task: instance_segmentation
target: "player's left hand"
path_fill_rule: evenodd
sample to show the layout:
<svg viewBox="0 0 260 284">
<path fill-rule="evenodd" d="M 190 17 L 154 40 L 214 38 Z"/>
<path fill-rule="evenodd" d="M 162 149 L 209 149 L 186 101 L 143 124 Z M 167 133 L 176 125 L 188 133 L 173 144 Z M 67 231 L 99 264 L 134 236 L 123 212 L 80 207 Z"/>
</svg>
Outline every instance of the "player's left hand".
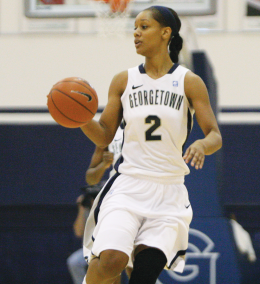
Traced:
<svg viewBox="0 0 260 284">
<path fill-rule="evenodd" d="M 77 199 L 76 202 L 77 205 L 81 205 L 82 202 L 84 198 L 84 195 L 80 195 L 80 197 L 79 195 Z"/>
<path fill-rule="evenodd" d="M 188 147 L 183 157 L 183 158 L 187 164 L 191 161 L 190 165 L 196 168 L 194 169 L 202 169 L 202 168 L 204 164 L 205 156 L 205 152 L 203 143 L 199 140 L 196 141 Z"/>
</svg>

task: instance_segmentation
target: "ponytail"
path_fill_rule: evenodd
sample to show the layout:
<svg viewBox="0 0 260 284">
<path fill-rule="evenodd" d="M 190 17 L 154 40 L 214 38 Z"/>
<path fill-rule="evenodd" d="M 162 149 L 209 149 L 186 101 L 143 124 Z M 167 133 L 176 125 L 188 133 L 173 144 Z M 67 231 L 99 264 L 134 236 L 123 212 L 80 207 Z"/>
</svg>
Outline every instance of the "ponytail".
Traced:
<svg viewBox="0 0 260 284">
<path fill-rule="evenodd" d="M 177 34 L 173 36 L 169 44 L 169 54 L 171 59 L 173 63 L 178 63 L 179 59 L 179 54 L 182 48 L 183 44 L 183 40 L 181 36 L 180 36 L 178 32 Z"/>
</svg>

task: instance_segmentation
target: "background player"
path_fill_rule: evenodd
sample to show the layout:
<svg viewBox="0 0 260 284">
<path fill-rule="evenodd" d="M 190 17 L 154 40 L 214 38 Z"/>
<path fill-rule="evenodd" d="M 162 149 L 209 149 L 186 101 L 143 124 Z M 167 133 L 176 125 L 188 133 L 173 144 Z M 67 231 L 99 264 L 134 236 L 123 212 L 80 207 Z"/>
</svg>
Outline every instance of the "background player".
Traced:
<svg viewBox="0 0 260 284">
<path fill-rule="evenodd" d="M 111 167 L 112 164 L 112 168 L 109 174 L 110 177 L 115 174 L 116 170 L 115 172 L 114 166 L 117 161 L 121 155 L 121 152 L 123 140 L 123 123 L 121 123 L 116 132 L 112 142 L 109 146 L 104 149 L 97 147 L 96 147 L 93 155 L 88 169 L 86 172 L 86 182 L 90 185 L 94 185 L 100 182 L 104 175 L 105 171 Z"/>
<path fill-rule="evenodd" d="M 82 238 L 84 233 L 85 224 L 89 213 L 89 211 L 95 198 L 104 184 L 104 181 L 102 182 L 105 172 L 112 167 L 109 174 L 111 177 L 115 172 L 114 165 L 120 156 L 121 155 L 121 151 L 123 139 L 123 124 L 121 124 L 117 131 L 115 136 L 111 144 L 107 148 L 103 149 L 96 147 L 91 159 L 89 167 L 86 172 L 86 181 L 89 186 L 83 187 L 84 193 L 77 198 L 78 212 L 77 216 L 73 225 L 74 232 L 77 237 Z M 80 248 L 69 256 L 67 260 L 67 265 L 74 284 L 81 284 L 86 273 L 87 269 L 87 264 L 85 259 L 83 255 L 83 248 Z M 121 279 L 120 275 L 114 284 L 121 283 Z"/>
</svg>

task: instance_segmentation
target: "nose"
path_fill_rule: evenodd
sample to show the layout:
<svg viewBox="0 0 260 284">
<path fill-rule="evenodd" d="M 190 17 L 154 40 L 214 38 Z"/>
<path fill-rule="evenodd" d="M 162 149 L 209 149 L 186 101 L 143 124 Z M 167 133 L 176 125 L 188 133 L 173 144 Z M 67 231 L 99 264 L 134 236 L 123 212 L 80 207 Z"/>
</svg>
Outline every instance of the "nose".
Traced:
<svg viewBox="0 0 260 284">
<path fill-rule="evenodd" d="M 134 34 L 133 32 L 134 37 L 136 37 L 140 36 L 140 30 L 138 28 L 134 30 Z"/>
</svg>

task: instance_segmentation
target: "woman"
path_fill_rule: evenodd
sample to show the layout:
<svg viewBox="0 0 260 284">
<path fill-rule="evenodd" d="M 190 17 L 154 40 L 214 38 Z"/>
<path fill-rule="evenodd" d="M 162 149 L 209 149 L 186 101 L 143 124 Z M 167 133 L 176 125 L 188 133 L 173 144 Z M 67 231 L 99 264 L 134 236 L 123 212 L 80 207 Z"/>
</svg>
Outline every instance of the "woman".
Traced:
<svg viewBox="0 0 260 284">
<path fill-rule="evenodd" d="M 182 272 L 185 254 L 188 244 L 188 229 L 193 215 L 183 177 L 189 173 L 188 162 L 197 169 L 201 169 L 206 155 L 210 155 L 221 148 L 222 141 L 220 132 L 210 104 L 206 87 L 201 78 L 178 64 L 178 55 L 182 47 L 182 39 L 179 34 L 181 23 L 177 14 L 171 9 L 160 6 L 153 6 L 138 14 L 135 23 L 134 40 L 137 53 L 145 57 L 145 64 L 117 74 L 110 84 L 108 101 L 99 122 L 91 121 L 82 127 L 82 131 L 99 147 L 104 148 L 111 142 L 122 119 L 125 121 L 124 140 L 122 151 L 122 158 L 118 166 L 118 171 L 107 183 L 96 201 L 95 216 L 96 225 L 92 235 L 93 244 L 84 242 L 85 249 L 91 249 L 90 263 L 86 278 L 86 284 L 103 283 L 112 283 L 125 267 L 133 265 L 133 270 L 129 282 L 131 284 L 155 283 L 158 276 L 164 268 Z M 194 112 L 205 137 L 196 141 L 188 147 L 182 158 L 182 149 L 192 127 L 192 116 Z"/>
</svg>

